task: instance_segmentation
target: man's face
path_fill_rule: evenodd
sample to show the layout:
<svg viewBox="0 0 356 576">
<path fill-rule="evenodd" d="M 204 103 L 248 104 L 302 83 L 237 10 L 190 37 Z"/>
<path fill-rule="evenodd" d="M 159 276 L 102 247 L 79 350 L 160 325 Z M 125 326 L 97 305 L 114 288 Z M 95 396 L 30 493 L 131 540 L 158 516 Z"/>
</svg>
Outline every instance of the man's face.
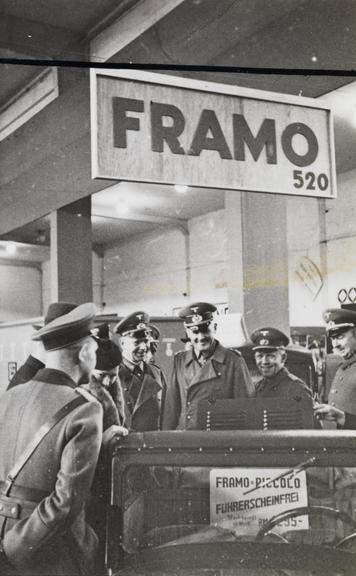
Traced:
<svg viewBox="0 0 356 576">
<path fill-rule="evenodd" d="M 216 325 L 212 322 L 208 322 L 196 326 L 186 327 L 186 334 L 194 348 L 196 352 L 200 353 L 209 350 L 214 340 L 215 333 L 216 329 Z"/>
<path fill-rule="evenodd" d="M 286 354 L 284 350 L 259 350 L 255 352 L 255 361 L 258 369 L 263 377 L 271 378 L 280 371 L 283 367 L 285 363 L 286 358 Z"/>
<path fill-rule="evenodd" d="M 331 336 L 331 339 L 334 352 L 342 357 L 342 358 L 346 359 L 353 355 L 356 351 L 356 337 L 355 335 L 356 329 L 351 328 L 344 331 L 335 334 Z"/>
<path fill-rule="evenodd" d="M 116 367 L 109 370 L 105 371 L 94 369 L 93 373 L 93 377 L 103 386 L 106 388 L 108 388 L 116 382 L 118 377 L 118 367 Z"/>
<path fill-rule="evenodd" d="M 138 363 L 144 360 L 147 352 L 149 348 L 148 341 L 148 337 L 143 337 L 137 338 L 133 335 L 128 335 L 123 337 L 122 337 L 120 341 L 123 355 L 129 360 L 134 363 Z"/>
</svg>

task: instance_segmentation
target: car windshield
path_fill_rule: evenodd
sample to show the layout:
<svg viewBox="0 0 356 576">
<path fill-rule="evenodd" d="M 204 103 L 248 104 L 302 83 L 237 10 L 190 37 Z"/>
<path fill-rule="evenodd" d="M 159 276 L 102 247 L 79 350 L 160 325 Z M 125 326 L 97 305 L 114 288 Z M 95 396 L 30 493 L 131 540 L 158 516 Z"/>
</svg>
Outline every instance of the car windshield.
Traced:
<svg viewBox="0 0 356 576">
<path fill-rule="evenodd" d="M 137 434 L 118 443 L 114 448 L 112 508 L 108 545 L 109 563 L 121 574 L 175 573 L 183 576 L 208 572 L 242 576 L 265 574 L 311 575 L 320 574 L 353 574 L 356 549 L 356 461 L 352 454 L 356 437 L 352 432 L 342 433 L 340 439 L 330 432 L 238 432 L 182 432 Z"/>
</svg>

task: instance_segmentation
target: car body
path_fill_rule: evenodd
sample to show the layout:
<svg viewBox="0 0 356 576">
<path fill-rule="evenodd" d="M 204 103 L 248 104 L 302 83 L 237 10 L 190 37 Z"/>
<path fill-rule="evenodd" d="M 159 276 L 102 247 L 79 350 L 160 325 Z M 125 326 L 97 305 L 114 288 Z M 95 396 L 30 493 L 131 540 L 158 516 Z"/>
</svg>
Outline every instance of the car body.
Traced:
<svg viewBox="0 0 356 576">
<path fill-rule="evenodd" d="M 351 431 L 246 431 L 218 432 L 180 431 L 134 434 L 112 441 L 111 503 L 108 518 L 107 569 L 117 576 L 174 574 L 178 576 L 198 576 L 218 573 L 222 576 L 259 576 L 263 575 L 318 576 L 353 575 L 356 556 L 356 517 L 355 513 L 356 489 L 356 433 Z M 274 509 L 282 503 L 283 510 Z"/>
</svg>

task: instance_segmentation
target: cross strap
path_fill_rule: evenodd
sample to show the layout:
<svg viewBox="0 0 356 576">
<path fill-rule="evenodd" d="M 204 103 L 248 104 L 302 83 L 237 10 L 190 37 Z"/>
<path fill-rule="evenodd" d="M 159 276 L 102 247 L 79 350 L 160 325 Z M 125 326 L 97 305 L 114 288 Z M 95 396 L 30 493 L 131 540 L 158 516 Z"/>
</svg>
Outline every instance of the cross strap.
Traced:
<svg viewBox="0 0 356 576">
<path fill-rule="evenodd" d="M 76 408 L 88 401 L 86 397 L 81 394 L 78 397 L 71 400 L 63 406 L 57 411 L 41 426 L 13 466 L 7 475 L 2 487 L 2 495 L 9 496 L 13 483 L 21 470 L 50 430 L 66 416 Z"/>
</svg>

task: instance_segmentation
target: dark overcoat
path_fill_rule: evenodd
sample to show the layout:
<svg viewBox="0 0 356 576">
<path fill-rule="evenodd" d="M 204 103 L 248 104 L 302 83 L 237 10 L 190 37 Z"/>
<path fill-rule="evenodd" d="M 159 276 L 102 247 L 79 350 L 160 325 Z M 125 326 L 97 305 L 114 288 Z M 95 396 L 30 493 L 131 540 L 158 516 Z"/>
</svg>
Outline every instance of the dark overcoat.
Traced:
<svg viewBox="0 0 356 576">
<path fill-rule="evenodd" d="M 21 574 L 56 576 L 86 576 L 92 573 L 97 545 L 97 537 L 85 520 L 84 507 L 88 498 L 100 449 L 102 434 L 102 408 L 96 400 L 87 393 L 87 400 L 62 419 L 46 436 L 19 474 L 10 494 L 10 501 L 21 505 L 18 519 L 0 516 L 4 550 L 9 560 Z M 75 382 L 64 372 L 51 369 L 42 369 L 27 383 L 16 386 L 2 395 L 0 401 L 0 481 L 4 480 L 9 471 L 40 427 L 59 409 L 78 395 Z"/>
<path fill-rule="evenodd" d="M 119 399 L 119 408 L 122 424 L 130 430 L 138 432 L 151 431 L 160 430 L 162 422 L 162 408 L 164 404 L 166 391 L 166 383 L 164 375 L 162 371 L 158 366 L 143 362 L 139 376 L 130 366 L 123 362 L 119 367 L 119 378 L 122 394 Z M 139 392 L 137 398 L 134 398 L 133 393 L 135 387 Z"/>
<path fill-rule="evenodd" d="M 163 423 L 163 429 L 196 429 L 198 405 L 200 401 L 205 400 L 214 401 L 220 399 L 253 397 L 255 393 L 253 384 L 245 362 L 241 355 L 228 349 L 217 343 L 215 350 L 203 366 L 200 366 L 195 356 L 193 349 L 177 353 L 174 358 L 174 364 L 171 382 L 166 395 Z"/>
<path fill-rule="evenodd" d="M 289 397 L 297 399 L 306 397 L 311 398 L 312 396 L 312 392 L 302 380 L 288 371 L 284 366 L 276 375 L 271 378 L 263 378 L 256 383 L 256 395 L 260 397 Z"/>
<path fill-rule="evenodd" d="M 341 363 L 337 370 L 330 388 L 328 400 L 329 404 L 346 412 L 353 415 L 356 415 L 356 354 Z"/>
</svg>

